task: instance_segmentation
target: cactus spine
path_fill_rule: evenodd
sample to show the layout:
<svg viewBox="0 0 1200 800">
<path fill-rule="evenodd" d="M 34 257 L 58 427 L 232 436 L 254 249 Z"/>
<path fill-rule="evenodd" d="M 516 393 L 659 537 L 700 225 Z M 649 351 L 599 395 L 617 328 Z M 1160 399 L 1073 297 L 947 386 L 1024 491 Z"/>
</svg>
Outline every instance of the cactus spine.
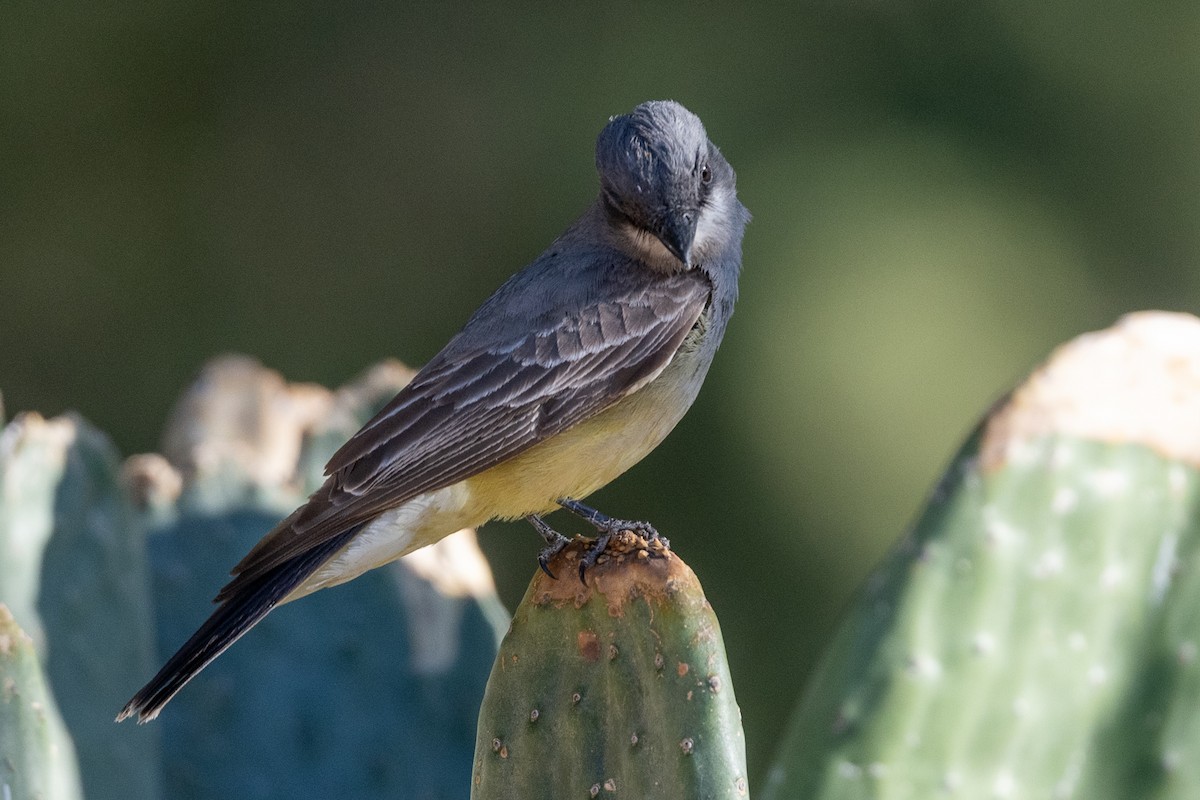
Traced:
<svg viewBox="0 0 1200 800">
<path fill-rule="evenodd" d="M 701 800 L 747 797 L 744 741 L 718 624 L 694 574 L 676 555 L 627 533 L 610 545 L 609 558 L 590 571 L 586 588 L 575 577 L 581 544 L 573 543 L 551 567 L 561 580 L 536 575 L 515 615 L 494 666 L 479 717 L 472 796 L 476 800 L 555 800 L 603 796 Z"/>
</svg>

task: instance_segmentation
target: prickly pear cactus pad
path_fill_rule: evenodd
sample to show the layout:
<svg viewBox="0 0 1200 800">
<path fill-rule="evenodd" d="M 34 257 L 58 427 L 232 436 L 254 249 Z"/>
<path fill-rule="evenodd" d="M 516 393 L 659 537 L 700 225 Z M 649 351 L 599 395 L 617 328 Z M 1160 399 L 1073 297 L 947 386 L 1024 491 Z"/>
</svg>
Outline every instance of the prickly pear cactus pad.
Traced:
<svg viewBox="0 0 1200 800">
<path fill-rule="evenodd" d="M 768 780 L 768 798 L 879 798 L 1074 798 L 1094 800 L 1200 798 L 1200 321 L 1185 314 L 1142 313 L 1064 346 L 991 414 L 956 459 L 916 525 L 869 581 L 804 695 Z"/>
<path fill-rule="evenodd" d="M 34 642 L 56 705 L 70 730 L 84 788 L 90 800 L 148 800 L 159 797 L 157 731 L 143 730 L 115 737 L 108 711 L 127 694 L 130 675 L 150 671 L 154 665 L 152 624 L 143 540 L 118 480 L 119 459 L 115 447 L 104 434 L 73 413 L 47 420 L 34 413 L 23 413 L 0 432 L 0 598 Z"/>
<path fill-rule="evenodd" d="M 284 800 L 314 798 L 461 800 L 469 785 L 475 719 L 486 678 L 507 619 L 472 531 L 463 531 L 344 585 L 278 609 L 186 687 L 153 725 L 162 732 L 164 796 L 177 800 Z M 396 364 L 381 365 L 350 386 L 332 392 L 316 386 L 291 383 L 249 358 L 228 357 L 213 361 L 181 399 L 164 436 L 164 456 L 141 456 L 127 462 L 126 476 L 147 524 L 160 652 L 165 659 L 203 620 L 230 566 L 310 491 L 330 453 L 406 381 L 411 373 Z"/>
<path fill-rule="evenodd" d="M 648 543 L 630 532 L 615 537 L 602 561 L 588 572 L 586 586 L 576 578 L 584 540 L 575 540 L 550 566 L 559 580 L 536 574 L 505 637 L 489 680 L 479 720 L 472 793 L 474 800 L 555 800 L 596 797 L 710 800 L 748 797 L 742 729 L 717 620 L 690 568 L 658 542 Z"/>
<path fill-rule="evenodd" d="M 82 797 L 74 757 L 74 750 L 46 685 L 32 641 L 16 622 L 7 606 L 0 602 L 0 799 L 75 800 Z"/>
</svg>

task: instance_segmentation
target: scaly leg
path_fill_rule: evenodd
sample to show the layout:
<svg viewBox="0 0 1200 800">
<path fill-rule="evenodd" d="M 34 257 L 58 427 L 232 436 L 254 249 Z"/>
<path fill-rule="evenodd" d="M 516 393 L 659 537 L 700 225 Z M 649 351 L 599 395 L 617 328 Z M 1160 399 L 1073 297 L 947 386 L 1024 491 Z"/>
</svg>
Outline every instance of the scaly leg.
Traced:
<svg viewBox="0 0 1200 800">
<path fill-rule="evenodd" d="M 640 534 L 650 541 L 659 540 L 665 547 L 669 547 L 669 543 L 649 522 L 616 519 L 608 516 L 576 500 L 565 498 L 558 500 L 559 505 L 576 514 L 594 526 L 600 534 L 595 543 L 588 551 L 580 563 L 579 573 L 581 582 L 586 583 L 585 578 L 586 570 L 594 566 L 599 556 L 606 548 L 613 534 L 627 530 Z"/>
<path fill-rule="evenodd" d="M 547 565 L 569 543 L 569 539 L 555 530 L 539 516 L 530 514 L 525 518 L 544 539 L 548 545 L 538 554 L 538 562 L 541 569 L 552 579 L 557 579 Z"/>
</svg>

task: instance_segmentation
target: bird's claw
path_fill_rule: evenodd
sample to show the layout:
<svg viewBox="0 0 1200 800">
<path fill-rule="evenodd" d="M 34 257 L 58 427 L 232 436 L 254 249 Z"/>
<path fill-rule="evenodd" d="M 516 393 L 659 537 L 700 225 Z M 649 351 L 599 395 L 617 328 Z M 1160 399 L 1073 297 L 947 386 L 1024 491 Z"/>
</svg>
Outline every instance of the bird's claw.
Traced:
<svg viewBox="0 0 1200 800">
<path fill-rule="evenodd" d="M 639 536 L 650 542 L 659 542 L 664 549 L 669 549 L 671 543 L 648 522 L 612 518 L 576 500 L 564 498 L 557 503 L 588 521 L 600 534 L 587 549 L 580 561 L 578 573 L 581 583 L 586 584 L 586 572 L 596 565 L 609 544 L 613 536 L 620 532 L 627 531 Z M 533 514 L 526 517 L 548 544 L 539 554 L 538 563 L 543 572 L 553 579 L 557 579 L 548 564 L 565 548 L 569 540 L 556 531 L 538 515 Z"/>
<path fill-rule="evenodd" d="M 645 521 L 625 520 L 612 518 L 576 500 L 569 498 L 563 498 L 558 501 L 560 505 L 581 517 L 597 529 L 600 535 L 589 549 L 580 563 L 579 573 L 581 582 L 586 583 L 585 576 L 587 570 L 596 564 L 600 556 L 607 547 L 613 535 L 622 531 L 629 531 L 643 537 L 648 541 L 659 541 L 665 549 L 670 547 L 669 541 L 659 533 L 653 525 Z"/>
<path fill-rule="evenodd" d="M 581 583 L 586 586 L 586 572 L 597 563 L 599 558 L 607 548 L 614 532 L 603 531 L 589 548 L 580 561 L 578 574 Z"/>
<path fill-rule="evenodd" d="M 669 549 L 670 545 L 669 540 L 660 534 L 653 525 L 647 522 L 623 520 L 611 520 L 613 527 L 613 532 L 627 530 L 636 533 L 640 535 L 649 542 L 659 541 L 664 547 Z"/>
<path fill-rule="evenodd" d="M 557 577 L 549 567 L 549 563 L 566 547 L 570 540 L 564 536 L 560 536 L 558 540 L 549 545 L 539 552 L 537 559 L 539 566 L 545 574 L 557 581 Z"/>
<path fill-rule="evenodd" d="M 533 526 L 546 542 L 547 546 L 539 553 L 537 558 L 539 566 L 551 579 L 558 579 L 549 567 L 549 562 L 566 547 L 570 540 L 555 530 L 538 515 L 529 515 L 525 518 Z"/>
</svg>

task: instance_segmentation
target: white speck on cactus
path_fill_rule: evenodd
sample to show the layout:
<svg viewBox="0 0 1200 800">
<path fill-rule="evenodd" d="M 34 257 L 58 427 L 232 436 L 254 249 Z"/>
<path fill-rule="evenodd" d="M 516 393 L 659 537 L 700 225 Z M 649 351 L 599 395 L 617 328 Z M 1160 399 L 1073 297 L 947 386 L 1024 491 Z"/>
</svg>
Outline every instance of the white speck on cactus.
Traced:
<svg viewBox="0 0 1200 800">
<path fill-rule="evenodd" d="M 994 506 L 988 506 L 983 510 L 985 535 L 987 542 L 994 545 L 1001 546 L 1010 544 L 1021 537 L 1021 532 L 1005 520 L 1001 519 L 997 510 Z"/>
<path fill-rule="evenodd" d="M 924 678 L 937 678 L 941 677 L 943 670 L 942 665 L 939 660 L 931 656 L 924 654 L 913 654 L 908 661 L 908 672 L 915 677 Z"/>
<path fill-rule="evenodd" d="M 1043 454 L 1041 444 L 1033 440 L 1019 440 L 1011 444 L 1007 452 L 1008 463 L 1014 466 L 1028 466 L 1041 460 Z"/>
<path fill-rule="evenodd" d="M 1103 665 L 1095 664 L 1088 669 L 1087 676 L 1088 682 L 1094 686 L 1100 686 L 1107 682 L 1108 678 L 1108 671 Z"/>
<path fill-rule="evenodd" d="M 1034 563 L 1031 572 L 1034 577 L 1038 579 L 1043 579 L 1060 574 L 1063 570 L 1065 563 L 1065 559 L 1062 551 L 1054 549 L 1044 552 Z"/>
<path fill-rule="evenodd" d="M 1092 473 L 1089 481 L 1096 492 L 1103 496 L 1113 496 L 1125 491 L 1128 486 L 1129 480 L 1128 472 L 1120 469 L 1099 469 Z"/>
<path fill-rule="evenodd" d="M 1067 800 L 1074 797 L 1078 783 L 1078 768 L 1077 764 L 1072 764 L 1069 768 L 1070 773 L 1059 780 L 1055 785 L 1053 792 L 1053 797 L 1057 800 Z"/>
<path fill-rule="evenodd" d="M 1182 465 L 1175 463 L 1169 467 L 1168 474 L 1168 486 L 1172 495 L 1178 498 L 1184 495 L 1189 485 L 1188 474 Z"/>
<path fill-rule="evenodd" d="M 1051 467 L 1056 470 L 1061 470 L 1067 467 L 1074 461 L 1075 449 L 1068 441 L 1060 441 L 1056 443 L 1051 456 Z"/>
<path fill-rule="evenodd" d="M 1072 488 L 1063 486 L 1058 488 L 1055 492 L 1052 501 L 1052 508 L 1055 514 L 1063 515 L 1074 509 L 1078 503 L 1078 493 Z"/>
<path fill-rule="evenodd" d="M 1170 586 L 1177 559 L 1178 535 L 1174 532 L 1166 532 L 1162 538 L 1156 556 L 1151 576 L 1150 600 L 1156 605 L 1160 605 Z"/>
<path fill-rule="evenodd" d="M 989 655 L 995 650 L 995 638 L 990 632 L 982 631 L 975 634 L 972 640 L 971 646 L 974 654 L 984 656 Z"/>
<path fill-rule="evenodd" d="M 1114 563 L 1105 567 L 1100 576 L 1100 582 L 1103 589 L 1112 589 L 1125 582 L 1127 574 L 1124 565 Z"/>
<path fill-rule="evenodd" d="M 942 789 L 948 792 L 953 792 L 958 790 L 962 784 L 962 779 L 959 773 L 952 771 L 945 772 L 941 779 L 941 785 Z"/>
<path fill-rule="evenodd" d="M 1016 788 L 1016 783 L 1011 773 L 1005 771 L 997 774 L 993 782 L 993 796 L 999 798 L 1008 798 L 1014 795 Z"/>
</svg>

